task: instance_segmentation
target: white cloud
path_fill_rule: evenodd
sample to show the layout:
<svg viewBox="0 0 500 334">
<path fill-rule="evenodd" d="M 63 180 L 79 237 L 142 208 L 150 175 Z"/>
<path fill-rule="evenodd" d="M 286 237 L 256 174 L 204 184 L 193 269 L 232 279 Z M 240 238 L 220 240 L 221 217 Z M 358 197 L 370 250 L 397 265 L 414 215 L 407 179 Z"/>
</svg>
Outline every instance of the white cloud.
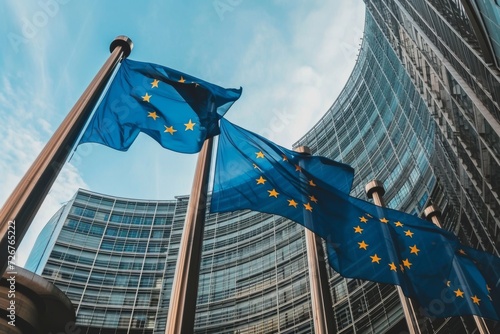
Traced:
<svg viewBox="0 0 500 334">
<path fill-rule="evenodd" d="M 299 116 L 294 125 L 292 132 L 297 135 L 292 139 L 296 140 L 305 133 L 314 125 L 333 103 L 336 97 L 344 86 L 353 68 L 363 30 L 363 21 L 364 5 L 362 1 L 354 1 L 352 2 L 323 2 L 305 17 L 298 17 L 295 25 L 296 29 L 293 34 L 294 38 L 294 47 L 298 50 L 301 57 L 297 59 L 302 65 L 296 75 L 302 76 L 304 80 L 294 80 L 295 90 L 305 92 L 300 95 L 294 95 Z"/>
<path fill-rule="evenodd" d="M 0 205 L 4 203 L 40 152 L 48 139 L 48 135 L 53 132 L 49 123 L 46 120 L 33 116 L 37 114 L 42 116 L 51 105 L 38 98 L 31 102 L 32 97 L 24 93 L 22 89 L 16 90 L 12 88 L 12 83 L 6 76 L 1 80 L 0 89 L 0 99 L 2 111 L 0 115 L 0 141 L 3 145 L 0 145 L 0 169 L 2 173 L 0 180 Z M 60 208 L 61 204 L 71 198 L 79 187 L 87 187 L 79 175 L 75 167 L 70 164 L 66 164 L 47 196 L 29 231 L 25 236 L 21 247 L 18 247 L 18 264 L 22 265 L 26 259 L 38 233 L 51 216 Z M 37 109 L 36 114 L 32 112 L 33 107 Z"/>
<path fill-rule="evenodd" d="M 5 15 L 9 15 L 11 25 L 7 33 L 9 37 L 15 35 L 19 43 L 13 43 L 11 38 L 5 50 L 6 67 L 13 63 L 15 69 L 9 72 L 15 74 L 19 80 L 26 80 L 26 78 L 35 78 L 37 82 L 32 82 L 32 85 L 26 85 L 25 89 L 31 92 L 30 98 L 32 102 L 44 100 L 54 92 L 57 83 L 53 79 L 49 60 L 54 60 L 57 51 L 55 47 L 60 40 L 69 38 L 67 34 L 69 22 L 65 16 L 66 7 L 68 2 L 28 0 L 24 1 L 8 1 Z M 22 59 L 23 65 L 19 67 L 19 59 Z M 53 114 L 51 110 L 47 110 L 49 115 Z M 57 63 L 58 67 L 64 64 Z"/>
<path fill-rule="evenodd" d="M 344 86 L 353 68 L 363 30 L 364 3 L 360 0 L 345 2 L 312 2 L 305 6 L 300 6 L 294 11 L 288 3 L 277 1 L 282 6 L 287 7 L 288 16 L 279 20 L 275 18 L 268 19 L 257 26 L 251 40 L 247 41 L 240 66 L 237 71 L 242 81 L 246 83 L 244 95 L 238 107 L 245 110 L 237 114 L 228 114 L 228 117 L 244 127 L 259 133 L 285 147 L 289 147 L 312 127 L 330 107 Z"/>
<path fill-rule="evenodd" d="M 87 186 L 80 176 L 76 168 L 69 163 L 68 162 L 61 171 L 56 181 L 47 195 L 44 202 L 39 210 L 37 215 L 34 219 L 29 230 L 25 236 L 17 252 L 17 263 L 22 266 L 26 261 L 39 233 L 52 216 L 60 209 L 63 204 L 73 197 L 73 196 L 79 188 L 87 188 Z"/>
</svg>

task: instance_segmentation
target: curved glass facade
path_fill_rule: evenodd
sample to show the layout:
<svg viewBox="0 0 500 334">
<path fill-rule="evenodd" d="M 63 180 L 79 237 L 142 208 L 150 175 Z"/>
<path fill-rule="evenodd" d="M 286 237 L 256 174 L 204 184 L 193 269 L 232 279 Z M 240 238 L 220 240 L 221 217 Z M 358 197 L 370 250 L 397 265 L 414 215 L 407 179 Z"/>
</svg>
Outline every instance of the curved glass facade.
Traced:
<svg viewBox="0 0 500 334">
<path fill-rule="evenodd" d="M 314 154 L 323 155 L 349 164 L 355 168 L 355 178 L 351 195 L 365 199 L 365 185 L 373 179 L 383 180 L 386 191 L 384 198 L 387 206 L 419 214 L 425 207 L 436 183 L 436 179 L 430 163 L 433 151 L 435 126 L 426 104 L 391 46 L 385 38 L 381 28 L 371 15 L 367 15 L 365 26 L 365 31 L 361 53 L 356 66 L 346 86 L 334 104 L 320 121 L 295 146 L 308 145 Z M 397 323 L 402 319 L 402 312 L 397 293 L 394 287 L 352 280 L 344 279 L 330 271 L 331 275 L 330 284 L 333 297 L 337 328 L 340 333 L 361 332 L 385 333 L 393 325 L 396 332 L 402 325 Z"/>
<path fill-rule="evenodd" d="M 304 232 L 302 227 L 281 217 L 245 211 L 238 214 L 218 215 L 210 215 L 206 225 L 199 287 L 195 328 L 197 333 L 273 333 L 287 331 L 291 333 L 309 333 L 312 325 L 312 313 L 311 309 Z"/>
<path fill-rule="evenodd" d="M 430 153 L 430 159 L 438 183 L 437 188 L 443 192 L 434 194 L 431 199 L 441 207 L 445 215 L 445 227 L 457 233 L 464 243 L 498 254 L 500 243 L 500 107 L 500 73 L 485 60 L 465 10 L 460 1 L 419 1 L 367 1 L 368 10 L 409 75 L 413 84 L 427 106 L 429 115 L 435 124 L 434 139 Z"/>
<path fill-rule="evenodd" d="M 471 17 L 474 17 L 477 21 L 475 23 L 477 35 L 484 36 L 484 41 L 481 46 L 484 53 L 489 55 L 491 52 L 491 57 L 488 57 L 486 60 L 495 64 L 500 70 L 500 2 L 497 0 L 493 1 L 473 0 L 463 2 Z"/>
<path fill-rule="evenodd" d="M 469 17 L 472 8 L 492 14 L 497 10 L 457 0 L 365 0 L 367 7 L 364 37 L 357 63 L 343 91 L 320 121 L 294 145 L 308 145 L 313 152 L 351 165 L 357 170 L 351 195 L 364 198 L 364 185 L 375 178 L 383 181 L 386 188 L 385 201 L 389 207 L 419 215 L 426 206 L 433 203 L 443 211 L 443 227 L 458 234 L 463 243 L 498 254 L 500 241 L 500 75 L 480 46 L 485 34 L 495 41 L 497 32 L 491 33 L 492 22 L 479 28 Z M 188 198 L 182 195 L 171 201 L 151 201 L 117 198 L 81 190 L 53 219 L 42 233 L 28 261 L 28 267 L 52 281 L 70 297 L 77 311 L 77 322 L 83 333 L 163 333 Z M 243 211 L 228 214 L 207 215 L 205 229 L 195 325 L 195 333 L 312 333 L 313 323 L 304 230 L 301 226 L 280 217 L 253 212 Z M 342 278 L 328 268 L 336 331 L 340 333 L 398 333 L 407 330 L 397 293 L 393 286 Z M 475 329 L 473 318 L 427 319 L 419 311 L 422 333 L 473 333 Z"/>
<path fill-rule="evenodd" d="M 117 198 L 81 190 L 50 222 L 41 234 L 27 263 L 27 269 L 37 272 L 57 285 L 74 303 L 77 316 L 77 325 L 86 333 L 164 333 L 170 295 L 181 235 L 189 198 L 181 196 L 172 201 L 145 201 Z M 283 218 L 252 212 L 209 215 L 206 222 L 195 326 L 197 333 L 265 333 L 285 331 L 296 333 L 309 333 L 312 325 L 304 231 L 302 227 Z M 48 236 L 57 230 L 54 242 Z"/>
</svg>

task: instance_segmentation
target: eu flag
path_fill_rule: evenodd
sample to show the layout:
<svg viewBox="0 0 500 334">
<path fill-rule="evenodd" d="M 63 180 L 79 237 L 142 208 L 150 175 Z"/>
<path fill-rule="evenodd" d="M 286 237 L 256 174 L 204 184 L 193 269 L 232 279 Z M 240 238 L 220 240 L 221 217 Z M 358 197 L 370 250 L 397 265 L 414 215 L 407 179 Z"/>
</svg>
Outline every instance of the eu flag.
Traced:
<svg viewBox="0 0 500 334">
<path fill-rule="evenodd" d="M 199 151 L 205 139 L 209 138 L 219 133 L 218 121 L 241 95 L 241 89 L 226 89 L 172 69 L 159 65 L 124 59 L 114 79 L 83 134 L 80 143 L 93 142 L 102 144 L 126 152 L 140 132 L 147 134 L 165 148 L 182 153 L 195 153 Z"/>
<path fill-rule="evenodd" d="M 330 227 L 329 233 L 325 237 L 329 261 L 333 269 L 345 277 L 364 279 L 377 282 L 399 285 L 406 296 L 418 301 L 425 316 L 432 317 L 445 317 L 467 315 L 476 315 L 500 321 L 500 258 L 462 245 L 455 235 L 415 216 L 387 208 L 382 208 L 368 202 L 328 189 L 321 189 L 318 197 L 328 204 L 324 207 L 319 208 L 328 220 Z"/>
<path fill-rule="evenodd" d="M 317 195 L 311 192 L 310 188 L 335 187 L 340 191 L 349 193 L 353 179 L 353 169 L 349 166 L 323 157 L 307 155 L 289 150 L 275 144 L 260 136 L 234 125 L 225 119 L 221 119 L 221 135 L 219 135 L 214 183 L 211 201 L 211 212 L 218 212 L 234 211 L 241 209 L 250 209 L 266 213 L 282 215 L 301 224 L 320 235 L 326 235 L 325 226 L 320 222 L 307 218 L 318 204 Z"/>
<path fill-rule="evenodd" d="M 353 174 L 352 168 L 325 158 L 303 155 L 283 148 L 261 137 L 222 119 L 218 147 L 211 207 L 211 212 L 223 212 L 247 209 L 283 216 L 303 225 L 324 239 L 327 246 L 330 265 L 342 276 L 401 286 L 405 295 L 418 301 L 428 316 L 443 317 L 474 314 L 499 321 L 500 299 L 500 258 L 461 245 L 454 235 L 414 216 L 398 211 L 380 207 L 368 202 L 349 196 Z"/>
</svg>

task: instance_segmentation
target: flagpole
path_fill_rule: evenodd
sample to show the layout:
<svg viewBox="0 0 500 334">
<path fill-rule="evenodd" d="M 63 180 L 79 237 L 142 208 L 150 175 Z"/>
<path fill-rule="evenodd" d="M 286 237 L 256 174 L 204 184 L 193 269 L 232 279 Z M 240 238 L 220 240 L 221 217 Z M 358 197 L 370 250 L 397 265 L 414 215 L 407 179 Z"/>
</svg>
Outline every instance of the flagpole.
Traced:
<svg viewBox="0 0 500 334">
<path fill-rule="evenodd" d="M 70 153 L 79 135 L 103 91 L 117 64 L 129 55 L 133 47 L 132 41 L 127 36 L 117 36 L 110 45 L 110 56 L 58 128 L 11 194 L 0 211 L 0 273 L 4 273 L 9 263 L 14 264 L 16 249 L 29 228 L 32 221 Z"/>
<path fill-rule="evenodd" d="M 408 328 L 410 334 L 421 334 L 416 315 L 412 305 L 410 299 L 405 296 L 400 286 L 396 285 L 396 288 L 401 302 L 405 317 Z M 382 197 L 385 193 L 385 190 L 381 181 L 374 180 L 365 185 L 365 191 L 368 198 L 373 198 L 374 203 L 378 206 L 385 207 L 385 204 Z"/>
<path fill-rule="evenodd" d="M 426 219 L 429 220 L 435 225 L 440 228 L 442 228 L 442 226 L 440 220 L 441 211 L 435 206 L 434 205 L 430 205 L 424 210 L 424 214 Z M 474 320 L 477 326 L 478 330 L 480 334 L 490 334 L 489 330 L 483 318 L 475 315 L 473 315 Z M 453 265 L 455 271 L 460 270 L 460 268 L 456 268 L 456 264 L 454 262 Z"/>
<path fill-rule="evenodd" d="M 311 298 L 312 310 L 314 325 L 314 330 L 315 334 L 322 334 L 335 333 L 332 321 L 334 318 L 332 300 L 328 288 L 328 279 L 324 262 L 324 253 L 321 242 L 321 239 L 308 229 L 305 229 L 305 234 L 307 255 Z"/>
<path fill-rule="evenodd" d="M 335 333 L 333 321 L 334 317 L 333 310 L 333 306 L 329 289 L 328 278 L 325 265 L 321 265 L 325 258 L 321 239 L 314 233 L 305 227 L 305 235 L 309 277 L 314 330 L 315 334 L 322 334 Z M 300 153 L 311 154 L 310 148 L 306 146 L 296 147 L 295 151 Z"/>
<path fill-rule="evenodd" d="M 193 333 L 194 329 L 195 314 L 198 288 L 203 236 L 207 203 L 207 199 L 209 175 L 212 155 L 213 138 L 210 138 L 205 141 L 199 154 L 185 221 L 182 237 L 180 242 L 178 258 L 172 288 L 165 332 L 167 334 L 186 334 Z"/>
</svg>

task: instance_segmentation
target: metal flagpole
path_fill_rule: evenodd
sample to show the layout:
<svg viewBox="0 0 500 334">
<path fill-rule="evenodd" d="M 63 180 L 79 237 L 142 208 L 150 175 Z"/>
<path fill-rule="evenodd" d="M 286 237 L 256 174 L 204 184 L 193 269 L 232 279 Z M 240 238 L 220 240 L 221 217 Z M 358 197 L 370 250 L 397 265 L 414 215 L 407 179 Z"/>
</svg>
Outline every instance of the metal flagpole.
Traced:
<svg viewBox="0 0 500 334">
<path fill-rule="evenodd" d="M 410 299 L 405 296 L 401 288 L 396 285 L 396 287 L 402 306 L 407 324 L 408 328 L 410 334 L 421 334 L 416 315 L 412 305 Z M 368 198 L 373 198 L 374 203 L 378 206 L 385 207 L 385 204 L 382 197 L 385 192 L 382 182 L 375 180 L 369 182 L 365 187 L 366 194 Z"/>
<path fill-rule="evenodd" d="M 429 220 L 435 225 L 440 228 L 442 228 L 440 220 L 440 216 L 441 214 L 437 207 L 433 205 L 429 205 L 424 211 L 425 219 Z M 473 317 L 478 329 L 479 334 L 490 334 L 489 330 L 483 318 L 479 317 L 480 316 L 473 315 Z M 453 265 L 455 271 L 456 270 L 461 270 L 460 268 L 456 268 L 455 262 Z"/>
<path fill-rule="evenodd" d="M 165 332 L 167 334 L 186 334 L 193 333 L 196 307 L 203 236 L 204 229 L 210 166 L 212 156 L 213 138 L 210 138 L 205 141 L 198 158 L 196 170 L 190 197 L 182 236 L 181 240 L 172 289 Z"/>
<path fill-rule="evenodd" d="M 21 241 L 30 226 L 32 221 L 75 144 L 78 137 L 104 89 L 113 71 L 118 63 L 129 55 L 133 47 L 132 41 L 127 36 L 118 36 L 110 45 L 110 56 L 66 117 L 9 197 L 0 211 L 0 274 L 5 272 L 9 262 L 14 262 L 16 247 Z M 15 239 L 9 238 L 13 235 L 15 235 Z"/>
<path fill-rule="evenodd" d="M 324 262 L 325 257 L 320 238 L 306 227 L 305 232 L 309 277 L 312 308 L 315 334 L 323 334 L 334 333 L 333 315 L 333 306 L 329 290 L 328 279 L 325 265 L 320 262 Z M 311 154 L 310 149 L 304 145 L 295 149 L 296 152 Z"/>
</svg>

